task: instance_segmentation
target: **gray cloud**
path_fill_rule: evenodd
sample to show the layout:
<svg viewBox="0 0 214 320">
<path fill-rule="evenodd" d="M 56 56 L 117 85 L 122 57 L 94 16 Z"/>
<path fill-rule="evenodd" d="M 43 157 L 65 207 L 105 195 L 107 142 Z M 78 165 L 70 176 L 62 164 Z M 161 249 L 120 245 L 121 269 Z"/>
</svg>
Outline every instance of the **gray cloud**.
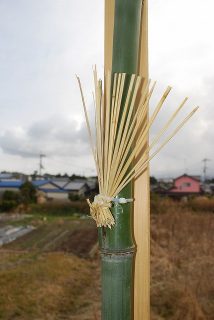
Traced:
<svg viewBox="0 0 214 320">
<path fill-rule="evenodd" d="M 84 125 L 79 125 L 77 121 L 64 118 L 60 116 L 55 116 L 50 119 L 46 119 L 41 122 L 35 122 L 28 128 L 19 127 L 17 128 L 11 128 L 3 132 L 0 136 L 0 146 L 5 153 L 12 155 L 18 155 L 22 157 L 37 157 L 41 152 L 46 154 L 49 156 L 53 156 L 57 155 L 63 157 L 69 157 L 67 156 L 78 157 L 89 154 L 89 147 L 87 137 L 86 129 Z"/>
<path fill-rule="evenodd" d="M 49 154 L 46 161 L 50 170 L 59 172 L 73 170 L 79 172 L 85 168 L 93 167 L 84 124 L 80 125 L 83 117 L 79 92 L 75 77 L 76 73 L 81 77 L 87 102 L 91 100 L 91 93 L 93 86 L 91 66 L 96 63 L 101 74 L 103 70 L 103 2 L 99 0 L 89 2 L 85 0 L 40 0 L 36 1 L 22 0 L 1 0 L 0 5 L 0 99 L 0 143 L 1 169 L 26 171 L 35 168 L 34 158 L 41 152 Z M 151 0 L 149 10 L 149 45 L 150 77 L 158 81 L 157 91 L 151 103 L 151 109 L 167 84 L 173 85 L 173 92 L 152 128 L 151 137 L 155 135 L 182 99 L 187 95 L 191 98 L 181 114 L 186 114 L 194 105 L 200 105 L 200 110 L 197 114 L 151 164 L 151 173 L 160 176 L 170 176 L 182 173 L 187 168 L 190 173 L 197 174 L 201 172 L 202 164 L 201 160 L 205 157 L 213 159 L 209 164 L 209 173 L 214 174 L 213 122 L 214 116 L 214 65 L 213 61 L 214 47 L 209 31 L 214 29 L 213 13 L 214 5 L 212 0 L 201 1 L 197 0 L 177 0 L 171 1 Z"/>
<path fill-rule="evenodd" d="M 203 165 L 202 160 L 204 158 L 209 158 L 213 160 L 208 163 L 208 174 L 212 176 L 214 173 L 214 167 L 213 165 L 214 157 L 213 138 L 214 140 L 213 121 L 214 111 L 212 107 L 214 99 L 214 85 L 213 78 L 208 79 L 204 79 L 200 86 L 200 90 L 193 93 L 192 98 L 180 114 L 179 120 L 193 107 L 199 104 L 200 108 L 197 112 L 182 129 L 151 163 L 152 173 L 158 176 L 175 176 L 187 172 L 190 174 L 203 174 L 202 169 Z M 164 110 L 163 115 L 158 118 L 151 132 L 151 140 L 163 125 L 174 107 L 181 99 L 181 93 L 179 93 L 174 96 L 172 100 L 169 99 L 169 109 L 167 109 L 167 102 Z"/>
</svg>

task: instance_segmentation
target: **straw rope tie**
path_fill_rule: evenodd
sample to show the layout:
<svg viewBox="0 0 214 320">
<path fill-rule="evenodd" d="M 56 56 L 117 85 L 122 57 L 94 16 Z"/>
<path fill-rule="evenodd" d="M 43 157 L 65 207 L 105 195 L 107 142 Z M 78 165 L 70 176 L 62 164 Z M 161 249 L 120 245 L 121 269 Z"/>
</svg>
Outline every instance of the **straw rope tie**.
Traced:
<svg viewBox="0 0 214 320">
<path fill-rule="evenodd" d="M 129 199 L 116 197 L 115 198 L 107 196 L 100 194 L 99 194 L 94 197 L 94 201 L 91 203 L 89 199 L 87 199 L 90 209 L 90 213 L 93 219 L 96 221 L 97 227 L 102 227 L 102 226 L 111 228 L 115 223 L 114 218 L 110 210 L 112 206 L 112 202 L 116 204 L 125 204 L 133 201 L 133 199 Z"/>
</svg>

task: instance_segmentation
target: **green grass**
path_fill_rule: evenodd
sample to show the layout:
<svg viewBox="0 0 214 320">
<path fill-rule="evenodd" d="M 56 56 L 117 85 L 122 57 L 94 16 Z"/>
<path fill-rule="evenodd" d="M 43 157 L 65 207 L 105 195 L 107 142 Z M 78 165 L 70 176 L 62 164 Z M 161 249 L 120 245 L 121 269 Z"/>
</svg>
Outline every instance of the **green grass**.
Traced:
<svg viewBox="0 0 214 320">
<path fill-rule="evenodd" d="M 47 215 L 56 216 L 66 216 L 70 217 L 73 215 L 82 215 L 89 214 L 89 210 L 86 200 L 81 200 L 83 201 L 72 201 L 66 202 L 58 201 L 60 202 L 53 201 L 55 202 L 49 202 L 42 204 L 32 204 L 29 209 L 30 209 L 30 213 L 35 214 L 44 215 L 49 216 Z"/>
</svg>

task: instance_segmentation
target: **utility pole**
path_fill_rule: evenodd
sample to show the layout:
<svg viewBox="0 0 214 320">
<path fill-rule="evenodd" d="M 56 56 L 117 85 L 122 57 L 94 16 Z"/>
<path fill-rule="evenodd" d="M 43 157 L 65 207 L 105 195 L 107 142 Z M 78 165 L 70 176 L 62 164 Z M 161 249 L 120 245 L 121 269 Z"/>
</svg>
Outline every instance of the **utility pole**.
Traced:
<svg viewBox="0 0 214 320">
<path fill-rule="evenodd" d="M 205 158 L 201 161 L 204 162 L 203 169 L 203 173 L 204 177 L 203 178 L 205 183 L 206 181 L 207 176 L 206 176 L 208 165 L 207 167 L 207 162 L 212 160 L 209 160 L 211 159 Z"/>
<path fill-rule="evenodd" d="M 42 173 L 42 169 L 44 169 L 43 162 L 43 158 L 47 156 L 44 154 L 40 154 L 39 157 L 39 173 L 40 177 Z"/>
</svg>

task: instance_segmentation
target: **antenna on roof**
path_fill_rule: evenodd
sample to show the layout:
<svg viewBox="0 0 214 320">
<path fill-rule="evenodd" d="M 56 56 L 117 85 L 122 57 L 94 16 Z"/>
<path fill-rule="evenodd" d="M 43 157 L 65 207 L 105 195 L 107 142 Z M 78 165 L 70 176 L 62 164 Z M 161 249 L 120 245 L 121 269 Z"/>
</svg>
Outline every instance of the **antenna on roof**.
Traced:
<svg viewBox="0 0 214 320">
<path fill-rule="evenodd" d="M 43 162 L 43 158 L 47 156 L 44 154 L 40 154 L 39 157 L 39 174 L 41 177 L 42 173 L 42 169 L 44 169 Z"/>
</svg>

